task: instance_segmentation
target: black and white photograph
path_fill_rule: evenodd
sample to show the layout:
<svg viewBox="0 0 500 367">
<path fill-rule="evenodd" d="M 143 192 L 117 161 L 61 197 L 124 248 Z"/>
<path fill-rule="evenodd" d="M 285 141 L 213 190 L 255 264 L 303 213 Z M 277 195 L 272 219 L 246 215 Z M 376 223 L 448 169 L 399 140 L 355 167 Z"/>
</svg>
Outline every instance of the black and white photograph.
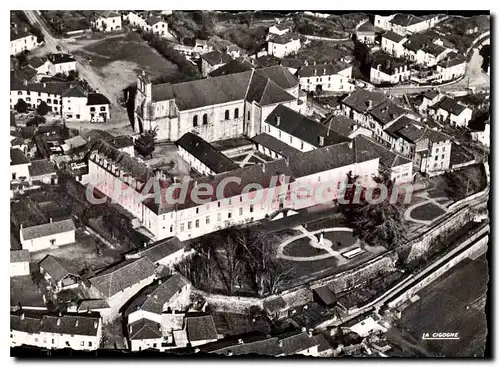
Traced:
<svg viewBox="0 0 500 367">
<path fill-rule="evenodd" d="M 306 363 L 320 359 L 412 359 L 491 358 L 493 351 L 492 257 L 491 126 L 493 116 L 490 103 L 492 15 L 490 10 L 336 10 L 334 1 L 328 10 L 202 10 L 214 4 L 199 4 L 201 10 L 10 10 L 10 357 L 18 359 L 132 357 L 164 359 L 227 359 L 293 357 Z M 176 9 L 184 4 L 164 3 Z"/>
</svg>

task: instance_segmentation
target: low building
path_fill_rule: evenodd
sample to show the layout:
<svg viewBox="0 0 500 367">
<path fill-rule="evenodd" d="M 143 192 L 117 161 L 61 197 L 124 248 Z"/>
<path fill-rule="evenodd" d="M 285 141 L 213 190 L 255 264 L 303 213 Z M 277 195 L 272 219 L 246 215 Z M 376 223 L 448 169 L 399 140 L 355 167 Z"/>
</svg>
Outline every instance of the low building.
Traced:
<svg viewBox="0 0 500 367">
<path fill-rule="evenodd" d="M 222 153 L 217 150 L 209 143 L 199 136 L 189 132 L 181 137 L 176 143 L 180 156 L 187 162 L 188 162 L 191 168 L 204 175 L 213 175 L 233 170 L 239 168 L 239 166 Z M 239 113 L 238 108 L 234 111 L 226 110 L 225 115 L 226 120 L 230 120 L 230 113 Z"/>
<path fill-rule="evenodd" d="M 104 140 L 119 151 L 129 154 L 133 158 L 135 154 L 134 143 L 133 139 L 129 136 L 125 135 L 119 135 L 121 136 L 117 136 L 110 138 Z"/>
<path fill-rule="evenodd" d="M 449 53 L 447 57 L 439 62 L 436 67 L 436 70 L 439 75 L 439 79 L 441 82 L 445 82 L 457 79 L 465 75 L 467 59 L 462 55 L 454 53 Z"/>
<path fill-rule="evenodd" d="M 49 349 L 61 349 L 70 348 L 74 350 L 96 350 L 99 348 L 102 336 L 102 323 L 101 318 L 98 314 L 88 315 L 76 315 L 70 314 L 48 315 L 20 310 L 16 312 L 11 312 L 10 317 L 10 346 L 14 347 L 23 345 Z"/>
<path fill-rule="evenodd" d="M 185 320 L 187 337 L 191 346 L 194 347 L 216 341 L 219 339 L 212 315 L 205 315 L 203 316 L 192 316 L 190 317 L 186 316 Z"/>
<path fill-rule="evenodd" d="M 373 25 L 369 20 L 365 20 L 365 21 L 361 23 L 357 26 L 355 31 L 356 37 L 357 40 L 363 43 L 368 44 L 374 44 L 376 35 L 375 29 Z"/>
<path fill-rule="evenodd" d="M 146 318 L 143 318 L 128 324 L 128 338 L 130 342 L 130 347 L 131 351 L 141 351 L 151 349 L 159 349 L 165 341 L 162 335 L 161 324 Z"/>
<path fill-rule="evenodd" d="M 84 299 L 78 301 L 78 304 L 72 306 L 68 306 L 68 312 L 75 312 L 81 314 L 89 314 L 98 313 L 102 316 L 103 323 L 107 324 L 110 320 L 110 306 L 105 300 L 101 299 Z"/>
<path fill-rule="evenodd" d="M 175 265 L 183 260 L 186 256 L 185 247 L 177 237 L 171 237 L 146 246 L 133 253 L 126 254 L 126 259 L 131 259 L 145 257 L 157 266 L 162 265 L 171 269 L 173 269 Z"/>
<path fill-rule="evenodd" d="M 20 241 L 22 245 L 22 248 L 32 252 L 38 251 L 56 246 L 61 246 L 75 242 L 75 232 L 76 228 L 72 219 L 67 219 L 60 221 L 52 221 L 49 223 L 23 228 L 21 226 L 20 235 Z"/>
<path fill-rule="evenodd" d="M 281 36 L 285 34 L 290 31 L 290 26 L 284 23 L 276 23 L 275 25 L 271 26 L 268 30 L 268 38 L 270 37 L 277 36 Z"/>
<path fill-rule="evenodd" d="M 471 132 L 471 136 L 473 141 L 477 141 L 489 148 L 490 146 L 490 122 L 489 120 L 485 122 L 484 127 L 481 131 L 481 129 L 473 130 Z"/>
<path fill-rule="evenodd" d="M 429 115 L 435 119 L 440 122 L 444 122 L 448 123 L 453 127 L 467 127 L 472 117 L 472 110 L 468 107 L 458 102 L 454 99 L 447 96 L 445 96 L 436 103 L 428 107 Z"/>
<path fill-rule="evenodd" d="M 297 75 L 299 77 L 300 89 L 307 91 L 323 91 L 346 92 L 354 90 L 354 85 L 349 82 L 352 77 L 352 65 L 350 65 L 341 61 L 334 62 L 336 63 L 305 65 L 298 70 Z"/>
<path fill-rule="evenodd" d="M 351 331 L 356 333 L 363 338 L 368 336 L 372 333 L 377 332 L 386 333 L 387 329 L 378 323 L 371 316 L 364 319 L 349 327 Z"/>
<path fill-rule="evenodd" d="M 122 20 L 121 16 L 118 12 L 114 11 L 99 11 L 91 22 L 92 27 L 98 31 L 107 32 L 118 31 L 122 30 Z"/>
<path fill-rule="evenodd" d="M 105 122 L 110 119 L 110 102 L 108 98 L 103 95 L 99 93 L 89 93 L 87 97 L 87 104 L 89 120 L 92 122 Z"/>
<path fill-rule="evenodd" d="M 17 276 L 21 276 L 30 275 L 30 270 L 29 266 L 30 258 L 30 254 L 28 250 L 22 249 L 24 250 L 10 250 L 10 276 L 12 277 Z"/>
<path fill-rule="evenodd" d="M 31 161 L 31 164 L 29 168 L 30 178 L 33 183 L 56 184 L 57 182 L 57 173 L 55 165 L 51 162 L 45 159 L 41 159 L 39 160 L 35 160 Z"/>
<path fill-rule="evenodd" d="M 291 54 L 295 54 L 300 49 L 301 45 L 300 37 L 298 35 L 288 31 L 285 35 L 279 35 L 271 37 L 268 41 L 268 55 L 274 56 L 278 58 L 282 58 L 286 56 Z"/>
<path fill-rule="evenodd" d="M 155 265 L 147 258 L 125 260 L 118 263 L 99 272 L 94 276 L 89 279 L 89 292 L 93 297 L 106 300 L 110 307 L 110 320 L 114 320 L 120 315 L 119 312 L 122 306 L 134 296 L 141 289 L 152 282 L 155 277 Z"/>
<path fill-rule="evenodd" d="M 266 133 L 262 133 L 253 137 L 252 140 L 254 143 L 257 150 L 270 157 L 275 159 L 288 158 L 293 155 L 301 151 L 270 135 Z"/>
<path fill-rule="evenodd" d="M 288 317 L 288 311 L 289 307 L 283 297 L 279 296 L 269 297 L 264 300 L 263 305 L 263 309 L 267 315 L 271 320 L 279 320 Z"/>
<path fill-rule="evenodd" d="M 384 84 L 393 84 L 404 83 L 410 79 L 410 69 L 405 61 L 401 59 L 392 58 L 392 57 L 379 54 L 373 59 L 370 71 L 370 83 L 375 85 Z"/>
<path fill-rule="evenodd" d="M 200 57 L 201 59 L 201 66 L 202 76 L 206 77 L 213 71 L 228 63 L 233 60 L 230 55 L 224 52 L 217 50 L 211 52 L 202 54 Z"/>
<path fill-rule="evenodd" d="M 21 150 L 17 148 L 10 148 L 10 177 L 11 181 L 17 180 L 20 181 L 30 181 L 30 170 L 31 162 Z"/>
<path fill-rule="evenodd" d="M 11 29 L 10 34 L 10 55 L 14 56 L 22 52 L 32 50 L 40 45 L 37 40 L 36 36 L 30 33 L 25 30 L 15 29 Z"/>
<path fill-rule="evenodd" d="M 343 115 L 337 115 L 333 114 L 324 121 L 322 123 L 330 129 L 350 139 L 352 139 L 359 135 L 364 135 L 370 137 L 373 135 L 372 131 L 368 129 L 363 127 L 355 121 Z"/>
<path fill-rule="evenodd" d="M 407 39 L 406 37 L 391 31 L 388 31 L 382 35 L 381 40 L 381 49 L 385 52 L 392 56 L 399 58 L 404 56 L 405 51 L 403 46 Z"/>
<path fill-rule="evenodd" d="M 434 89 L 433 89 L 426 92 L 422 95 L 422 101 L 419 107 L 419 112 L 422 114 L 426 114 L 428 111 L 429 107 L 436 104 L 442 97 L 442 96 L 438 90 Z"/>
<path fill-rule="evenodd" d="M 78 288 L 80 277 L 76 269 L 66 261 L 48 254 L 38 263 L 40 270 L 40 272 L 51 285 L 52 288 L 56 293 L 66 289 Z"/>
<path fill-rule="evenodd" d="M 168 23 L 165 21 L 160 17 L 152 17 L 147 19 L 145 23 L 144 30 L 153 34 L 159 37 L 166 37 L 169 35 L 168 28 Z"/>
<path fill-rule="evenodd" d="M 58 74 L 68 75 L 70 71 L 76 71 L 76 61 L 73 56 L 69 54 L 59 53 L 49 54 L 48 59 L 51 64 L 49 68 L 49 72 L 53 75 Z"/>
</svg>

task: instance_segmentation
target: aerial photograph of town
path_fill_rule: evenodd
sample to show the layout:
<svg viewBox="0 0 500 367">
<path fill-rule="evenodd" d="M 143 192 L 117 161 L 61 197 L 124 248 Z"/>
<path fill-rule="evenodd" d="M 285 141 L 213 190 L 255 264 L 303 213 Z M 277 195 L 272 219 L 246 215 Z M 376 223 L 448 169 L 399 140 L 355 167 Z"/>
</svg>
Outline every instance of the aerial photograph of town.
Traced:
<svg viewBox="0 0 500 367">
<path fill-rule="evenodd" d="M 489 305 L 491 301 L 490 184 L 490 11 L 388 11 L 62 10 L 10 10 L 10 356 L 38 358 L 128 356 L 166 358 L 215 357 L 222 359 L 247 357 L 400 358 L 488 358 L 492 353 Z"/>
</svg>

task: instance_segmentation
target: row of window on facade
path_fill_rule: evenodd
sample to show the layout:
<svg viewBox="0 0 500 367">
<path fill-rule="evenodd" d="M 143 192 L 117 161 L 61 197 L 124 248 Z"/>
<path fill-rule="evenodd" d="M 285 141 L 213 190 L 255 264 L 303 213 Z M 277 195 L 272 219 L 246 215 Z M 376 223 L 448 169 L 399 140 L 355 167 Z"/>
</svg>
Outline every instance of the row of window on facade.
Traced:
<svg viewBox="0 0 500 367">
<path fill-rule="evenodd" d="M 202 117 L 202 121 L 203 125 L 207 125 L 208 123 L 208 116 L 205 112 Z M 194 115 L 193 118 L 193 127 L 199 126 L 198 125 L 198 115 Z M 239 118 L 239 109 L 237 108 L 235 108 L 233 116 L 235 116 L 232 118 L 236 119 Z M 224 120 L 229 120 L 230 118 L 230 112 L 229 110 L 225 110 Z M 248 116 L 250 116 L 250 112 L 249 111 Z"/>
<path fill-rule="evenodd" d="M 282 134 L 281 130 L 278 130 L 278 138 L 280 139 L 282 138 Z M 300 141 L 300 148 L 301 150 L 304 149 L 304 145 L 303 141 Z M 294 143 L 293 142 L 293 135 L 292 137 L 290 134 L 289 139 L 290 144 Z M 270 133 L 270 126 L 267 126 L 267 132 Z M 264 128 L 264 132 L 266 132 L 265 130 Z"/>
<path fill-rule="evenodd" d="M 85 346 L 85 341 L 80 341 L 80 345 L 83 346 Z M 70 345 L 69 341 L 65 341 L 65 345 L 67 346 L 71 346 Z M 88 343 L 89 348 L 90 347 L 92 347 L 92 343 L 90 340 Z M 34 340 L 37 343 L 39 340 L 39 338 L 35 337 Z M 43 343 L 46 344 L 47 344 L 47 339 L 43 339 Z M 55 339 L 51 339 L 52 344 L 55 344 Z M 13 339 L 13 335 L 11 332 L 10 337 L 12 339 Z M 71 337 L 74 337 L 74 335 L 71 335 Z"/>
</svg>

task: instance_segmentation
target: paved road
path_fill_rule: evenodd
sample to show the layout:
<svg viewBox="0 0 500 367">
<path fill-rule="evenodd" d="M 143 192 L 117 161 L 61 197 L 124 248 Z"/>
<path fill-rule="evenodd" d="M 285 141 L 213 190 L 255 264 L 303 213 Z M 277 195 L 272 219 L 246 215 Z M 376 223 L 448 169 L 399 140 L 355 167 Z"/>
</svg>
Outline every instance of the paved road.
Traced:
<svg viewBox="0 0 500 367">
<path fill-rule="evenodd" d="M 81 60 L 77 60 L 77 68 L 81 78 L 85 79 L 93 89 L 106 96 L 110 101 L 113 107 L 123 109 L 118 103 L 114 95 L 107 90 L 106 86 L 101 79 L 90 66 L 81 62 Z M 31 24 L 38 26 L 41 30 L 45 38 L 45 42 L 50 52 L 58 52 L 57 47 L 62 41 L 52 36 L 48 26 L 43 18 L 38 11 L 26 10 L 24 12 Z"/>
</svg>

